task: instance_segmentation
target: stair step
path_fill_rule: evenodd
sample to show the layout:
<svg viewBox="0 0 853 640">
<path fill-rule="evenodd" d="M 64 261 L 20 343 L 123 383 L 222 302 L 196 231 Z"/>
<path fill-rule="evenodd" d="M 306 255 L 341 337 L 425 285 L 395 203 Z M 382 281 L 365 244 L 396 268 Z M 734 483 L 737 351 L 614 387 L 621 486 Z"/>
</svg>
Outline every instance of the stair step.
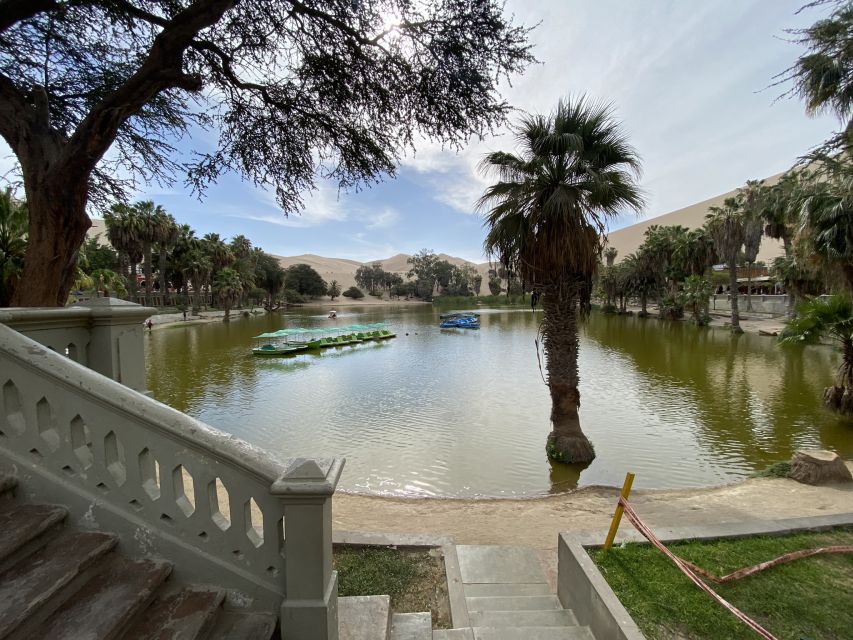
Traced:
<svg viewBox="0 0 853 640">
<path fill-rule="evenodd" d="M 72 588 L 63 594 L 63 590 L 95 562 L 115 546 L 117 539 L 114 535 L 96 532 L 79 532 L 60 535 L 31 556 L 0 575 L 0 638 L 4 638 L 31 616 L 51 606 L 58 606 L 74 593 Z"/>
<path fill-rule="evenodd" d="M 469 619 L 472 627 L 499 627 L 526 626 L 535 627 L 539 626 L 558 627 L 577 626 L 577 620 L 570 610 L 559 610 L 535 611 L 477 611 L 469 612 Z"/>
<path fill-rule="evenodd" d="M 459 628 L 457 629 L 438 629 L 433 631 L 433 640 L 474 640 L 473 630 L 470 628 Z"/>
<path fill-rule="evenodd" d="M 563 608 L 556 595 L 537 595 L 535 596 L 499 596 L 477 597 L 467 597 L 466 601 L 469 612 L 476 611 L 519 611 L 523 610 L 530 611 L 557 610 Z"/>
<path fill-rule="evenodd" d="M 390 597 L 386 595 L 376 595 L 374 596 L 358 596 L 342 597 L 338 599 L 339 640 L 387 640 L 390 630 Z"/>
<path fill-rule="evenodd" d="M 272 613 L 244 613 L 227 611 L 220 614 L 214 624 L 214 629 L 206 640 L 269 640 L 275 630 L 277 621 L 277 615 Z"/>
<path fill-rule="evenodd" d="M 224 591 L 213 589 L 201 589 L 189 587 L 168 596 L 158 598 L 150 605 L 141 618 L 122 638 L 122 640 L 194 640 L 204 637 L 212 627 L 225 597 Z"/>
<path fill-rule="evenodd" d="M 16 505 L 12 508 L 0 511 L 0 568 L 9 559 L 9 566 L 27 554 L 18 552 L 43 533 L 61 523 L 67 515 L 67 510 L 63 507 L 52 505 L 35 505 Z"/>
<path fill-rule="evenodd" d="M 553 593 L 550 587 L 547 583 L 484 583 L 480 584 L 470 584 L 464 585 L 464 592 L 466 596 L 471 597 L 506 596 L 521 596 L 552 595 Z"/>
<path fill-rule="evenodd" d="M 405 613 L 393 614 L 391 618 L 391 629 L 390 633 L 391 640 L 431 640 L 432 636 L 432 618 L 430 612 L 420 612 L 418 613 Z"/>
<path fill-rule="evenodd" d="M 490 627 L 478 627 L 473 629 L 474 640 L 595 640 L 588 627 L 559 627 L 537 626 L 528 626 L 526 627 L 504 627 L 500 628 Z"/>
<path fill-rule="evenodd" d="M 106 558 L 101 570 L 93 576 L 62 606 L 33 633 L 32 637 L 60 640 L 76 640 L 82 638 L 89 640 L 100 640 L 114 638 L 121 629 L 125 628 L 134 616 L 148 606 L 157 590 L 171 573 L 172 565 L 168 562 L 148 560 L 131 561 L 116 554 Z"/>
</svg>

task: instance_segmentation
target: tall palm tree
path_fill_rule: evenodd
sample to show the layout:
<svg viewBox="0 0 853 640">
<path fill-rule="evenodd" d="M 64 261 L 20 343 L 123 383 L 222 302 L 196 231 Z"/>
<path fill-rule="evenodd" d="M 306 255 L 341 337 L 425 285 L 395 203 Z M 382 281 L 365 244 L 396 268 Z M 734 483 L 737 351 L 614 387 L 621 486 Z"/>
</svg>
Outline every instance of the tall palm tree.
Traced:
<svg viewBox="0 0 853 640">
<path fill-rule="evenodd" d="M 176 244 L 179 236 L 180 229 L 172 215 L 164 212 L 159 221 L 159 235 L 157 243 L 159 251 L 158 264 L 160 292 L 163 297 L 163 305 L 170 305 L 168 290 L 167 265 L 169 254 Z"/>
<path fill-rule="evenodd" d="M 606 262 L 606 266 L 612 267 L 618 254 L 618 250 L 614 247 L 607 247 L 603 252 L 604 257 Z"/>
<path fill-rule="evenodd" d="M 225 311 L 224 321 L 229 322 L 231 308 L 237 304 L 240 300 L 243 292 L 242 283 L 239 273 L 235 270 L 229 267 L 225 267 L 219 273 L 213 283 L 213 291 L 218 303 Z"/>
<path fill-rule="evenodd" d="M 29 218 L 26 203 L 16 200 L 12 194 L 12 188 L 8 187 L 0 193 L 0 308 L 9 306 L 13 294 L 22 273 L 27 243 Z"/>
<path fill-rule="evenodd" d="M 744 240 L 744 224 L 738 200 L 734 198 L 727 198 L 722 207 L 710 207 L 710 212 L 706 217 L 706 228 L 709 234 L 713 239 L 719 257 L 724 260 L 728 267 L 730 279 L 731 320 L 732 333 L 743 333 L 739 321 L 737 271 L 737 262 Z"/>
<path fill-rule="evenodd" d="M 831 409 L 849 415 L 853 415 L 853 301 L 847 296 L 832 296 L 828 298 L 814 298 L 800 305 L 796 318 L 789 322 L 781 338 L 782 342 L 791 344 L 806 343 L 817 343 L 823 338 L 828 338 L 840 346 L 842 353 L 842 363 L 837 373 L 835 384 L 824 391 L 824 402 Z"/>
<path fill-rule="evenodd" d="M 137 295 L 137 267 L 143 256 L 143 221 L 135 207 L 120 203 L 104 213 L 104 219 L 107 231 L 107 236 L 112 246 L 119 254 L 122 259 L 121 271 L 124 276 L 129 268 L 128 291 L 130 300 L 135 302 Z"/>
<path fill-rule="evenodd" d="M 747 264 L 747 311 L 752 311 L 751 292 L 752 269 L 760 248 L 764 226 L 761 214 L 764 204 L 763 180 L 748 180 L 745 187 L 738 190 L 737 197 L 740 203 L 740 207 L 744 222 L 744 240 L 743 244 L 745 260 Z"/>
<path fill-rule="evenodd" d="M 643 202 L 637 182 L 641 162 L 614 118 L 610 106 L 582 97 L 560 101 L 553 114 L 524 116 L 517 130 L 519 153 L 493 152 L 481 162 L 482 171 L 495 175 L 498 181 L 487 189 L 478 204 L 487 211 L 485 249 L 490 256 L 497 256 L 509 272 L 517 273 L 532 291 L 541 295 L 544 314 L 542 325 L 548 384 L 552 401 L 551 428 L 546 447 L 550 459 L 565 462 L 590 462 L 594 457 L 593 447 L 582 431 L 579 418 L 578 321 L 589 313 L 592 282 L 603 250 L 601 236 L 609 219 L 627 210 L 639 211 Z"/>
</svg>

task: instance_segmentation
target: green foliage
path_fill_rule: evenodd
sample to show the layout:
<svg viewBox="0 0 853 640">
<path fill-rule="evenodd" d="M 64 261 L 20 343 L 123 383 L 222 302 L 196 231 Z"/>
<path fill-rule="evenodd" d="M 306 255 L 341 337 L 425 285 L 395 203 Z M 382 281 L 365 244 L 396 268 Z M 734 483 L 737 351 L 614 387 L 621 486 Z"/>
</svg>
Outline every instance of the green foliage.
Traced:
<svg viewBox="0 0 853 640">
<path fill-rule="evenodd" d="M 393 599 L 398 598 L 419 578 L 422 572 L 418 562 L 394 549 L 366 547 L 364 548 L 339 548 L 335 550 L 334 563 L 338 573 L 338 595 L 342 597 L 361 595 L 389 595 Z"/>
<path fill-rule="evenodd" d="M 285 301 L 289 304 L 301 304 L 306 302 L 306 299 L 303 295 L 296 291 L 291 289 L 285 289 L 283 292 L 283 297 Z"/>
<path fill-rule="evenodd" d="M 332 301 L 337 297 L 341 295 L 341 289 L 336 280 L 333 280 L 329 285 L 327 293 L 330 297 Z"/>
<path fill-rule="evenodd" d="M 754 473 L 752 477 L 781 478 L 785 478 L 789 477 L 791 469 L 791 463 L 786 461 L 783 461 L 775 463 L 760 471 Z"/>
<path fill-rule="evenodd" d="M 277 259 L 270 255 L 262 252 L 257 258 L 255 265 L 254 279 L 256 284 L 267 292 L 269 305 L 272 306 L 277 295 L 281 292 L 284 287 L 286 275 L 285 269 L 282 267 Z"/>
<path fill-rule="evenodd" d="M 236 270 L 229 267 L 225 267 L 219 273 L 213 283 L 213 292 L 217 301 L 219 306 L 225 310 L 225 319 L 229 319 L 231 308 L 238 305 L 241 299 L 243 291 L 243 285 L 239 274 Z"/>
<path fill-rule="evenodd" d="M 344 291 L 342 295 L 349 298 L 355 299 L 359 299 L 364 297 L 363 291 L 354 286 L 352 286 L 345 291 Z"/>
<path fill-rule="evenodd" d="M 501 280 L 496 277 L 489 277 L 488 284 L 489 290 L 492 296 L 498 296 L 501 292 Z"/>
<path fill-rule="evenodd" d="M 7 307 L 10 303 L 24 266 L 24 260 L 27 244 L 29 218 L 26 203 L 17 200 L 13 197 L 11 189 L 8 187 L 0 193 L 0 307 Z"/>
<path fill-rule="evenodd" d="M 708 640 L 751 640 L 756 637 L 752 631 L 696 587 L 667 558 L 651 545 L 628 544 L 624 547 L 615 547 L 606 552 L 594 549 L 590 554 L 607 581 L 646 637 L 652 640 L 664 640 L 675 636 Z M 845 638 L 853 626 L 853 591 L 850 587 L 850 577 L 853 573 L 853 555 L 825 555 L 784 564 L 745 579 L 714 586 L 715 591 L 766 628 L 777 638 Z M 825 546 L 853 544 L 853 533 L 848 528 L 824 532 L 671 544 L 667 545 L 675 554 L 717 575 L 722 575 L 799 550 Z"/>
<path fill-rule="evenodd" d="M 431 299 L 436 280 L 436 266 L 438 262 L 438 258 L 433 251 L 427 249 L 423 249 L 408 259 L 408 263 L 411 267 L 407 275 L 410 278 L 414 278 L 414 295 L 423 299 L 427 300 Z"/>
<path fill-rule="evenodd" d="M 693 275 L 687 278 L 681 293 L 681 298 L 683 306 L 690 311 L 692 321 L 697 325 L 704 326 L 710 323 L 710 317 L 708 312 L 710 296 L 713 294 L 713 287 L 709 281 L 702 277 Z"/>
<path fill-rule="evenodd" d="M 328 286 L 317 271 L 307 264 L 296 264 L 286 269 L 285 278 L 285 285 L 287 289 L 296 291 L 303 296 L 309 297 L 316 297 L 326 295 Z"/>
<path fill-rule="evenodd" d="M 100 235 L 86 239 L 81 248 L 78 263 L 85 272 L 90 275 L 95 271 L 104 270 L 116 271 L 119 267 L 119 263 L 117 253 L 107 245 L 99 243 Z"/>
</svg>

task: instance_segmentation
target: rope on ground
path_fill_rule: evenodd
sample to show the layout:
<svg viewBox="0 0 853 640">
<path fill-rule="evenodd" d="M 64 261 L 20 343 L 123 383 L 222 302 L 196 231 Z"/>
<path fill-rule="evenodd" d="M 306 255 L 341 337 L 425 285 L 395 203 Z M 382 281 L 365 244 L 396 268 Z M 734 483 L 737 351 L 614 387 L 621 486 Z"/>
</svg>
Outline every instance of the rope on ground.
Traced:
<svg viewBox="0 0 853 640">
<path fill-rule="evenodd" d="M 619 504 L 623 507 L 625 515 L 634 527 L 654 546 L 670 559 L 690 580 L 760 636 L 766 640 L 777 640 L 772 634 L 718 594 L 699 578 L 688 563 L 671 552 L 640 519 L 626 499 L 619 497 Z"/>
</svg>

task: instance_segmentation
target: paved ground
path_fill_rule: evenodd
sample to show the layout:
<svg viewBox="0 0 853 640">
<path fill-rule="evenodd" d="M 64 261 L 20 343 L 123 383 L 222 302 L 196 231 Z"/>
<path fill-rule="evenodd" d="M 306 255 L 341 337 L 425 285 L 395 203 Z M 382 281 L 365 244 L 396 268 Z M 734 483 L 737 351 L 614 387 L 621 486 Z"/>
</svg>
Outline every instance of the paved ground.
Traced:
<svg viewBox="0 0 853 640">
<path fill-rule="evenodd" d="M 525 545 L 544 550 L 556 550 L 558 532 L 599 530 L 604 536 L 614 509 L 618 491 L 611 488 L 590 487 L 567 494 L 539 499 L 507 500 L 395 499 L 336 493 L 333 502 L 334 527 L 339 530 L 390 533 L 415 533 L 453 536 L 457 544 L 488 544 Z M 804 485 L 788 479 L 757 478 L 719 488 L 692 490 L 638 491 L 632 493 L 632 501 L 641 517 L 652 526 L 681 526 L 848 513 L 853 512 L 853 484 L 819 487 Z"/>
</svg>

